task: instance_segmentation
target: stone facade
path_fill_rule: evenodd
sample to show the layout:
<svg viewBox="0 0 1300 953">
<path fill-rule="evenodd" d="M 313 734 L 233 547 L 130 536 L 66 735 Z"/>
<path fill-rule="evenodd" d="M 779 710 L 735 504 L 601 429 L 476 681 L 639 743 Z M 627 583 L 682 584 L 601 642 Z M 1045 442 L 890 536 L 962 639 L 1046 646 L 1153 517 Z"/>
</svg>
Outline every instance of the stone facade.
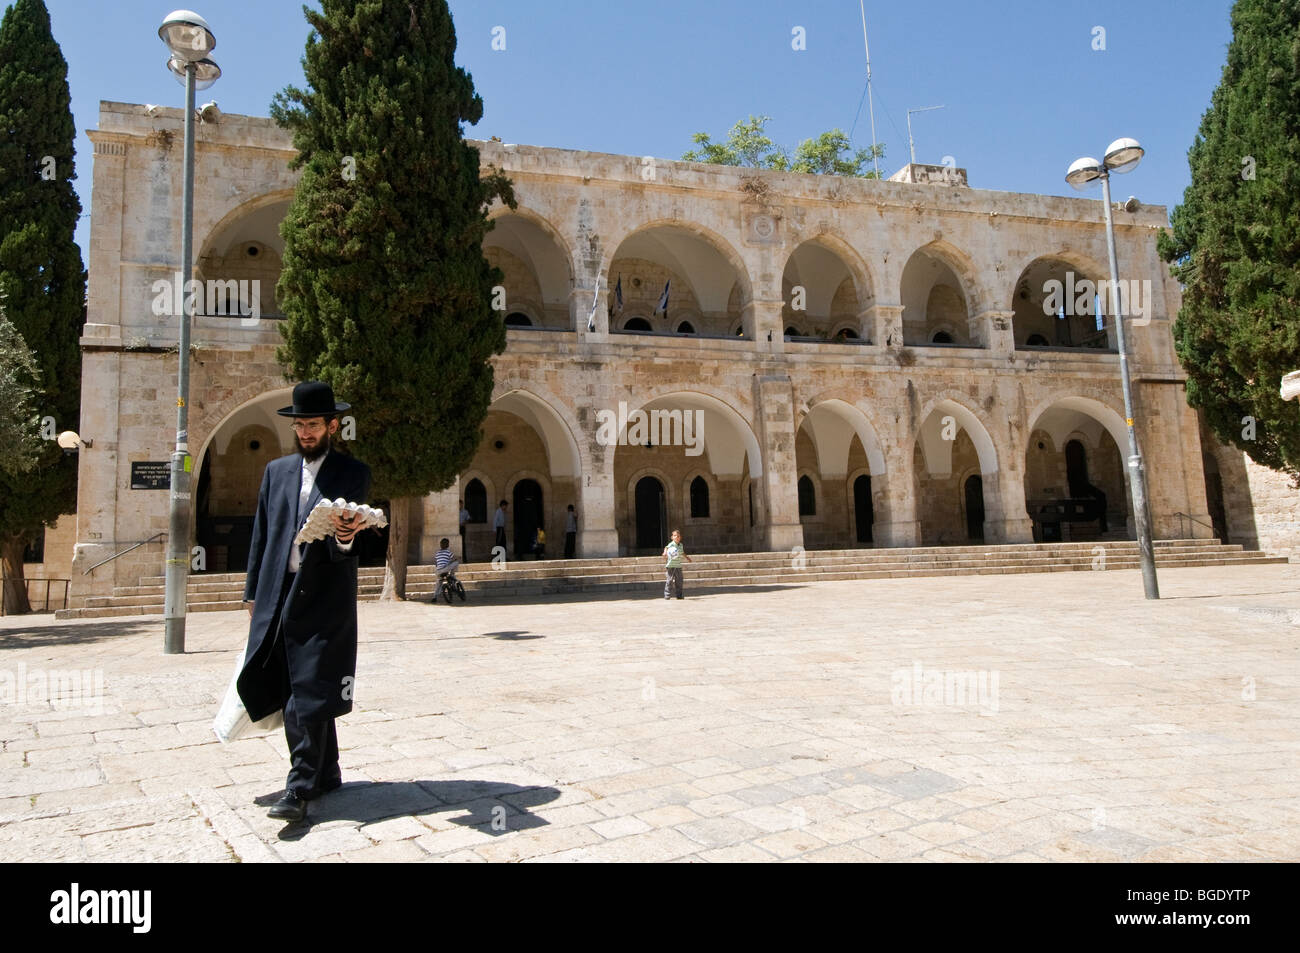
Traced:
<svg viewBox="0 0 1300 953">
<path fill-rule="evenodd" d="M 486 501 L 485 523 L 470 524 L 470 557 L 486 558 L 497 500 L 518 501 L 548 532 L 548 556 L 561 555 L 566 506 L 579 512 L 579 556 L 655 552 L 671 528 L 681 528 L 692 552 L 1025 541 L 1034 533 L 1025 500 L 1068 496 L 1065 447 L 1086 458 L 1087 477 L 1106 494 L 1113 528 L 1126 529 L 1126 438 L 1113 322 L 1045 307 L 1049 283 L 1105 275 L 1106 242 L 1097 200 L 972 190 L 957 173 L 884 183 L 483 142 L 482 157 L 514 180 L 519 210 L 495 207 L 484 253 L 504 271 L 502 313 L 510 326 L 480 450 L 457 484 L 424 500 L 411 535 L 412 556 L 428 560 L 442 535 L 457 540 L 456 514 L 467 490 Z M 96 131 L 88 320 L 83 339 L 83 432 L 95 445 L 82 454 L 76 563 L 79 568 L 166 528 L 167 493 L 129 489 L 130 462 L 167 460 L 174 436 L 176 318 L 159 305 L 154 283 L 174 278 L 181 213 L 180 111 L 104 102 Z M 279 338 L 273 288 L 283 244 L 277 232 L 295 183 L 289 137 L 268 119 L 229 115 L 198 129 L 194 231 L 197 276 L 206 281 L 262 280 L 260 319 L 205 312 L 194 321 L 189 440 L 196 473 L 194 526 L 210 564 L 236 568 L 261 466 L 292 443 L 274 408 L 287 403 L 289 385 L 273 355 Z M 1198 419 L 1188 408 L 1168 328 L 1179 294 L 1154 248 L 1164 209 L 1116 210 L 1118 257 L 1126 276 L 1151 281 L 1143 316 L 1130 335 L 1138 436 L 1145 453 L 1156 536 L 1210 536 Z M 162 545 L 152 543 L 80 580 L 75 598 L 162 572 Z M 699 421 L 703 437 L 693 451 L 682 432 L 637 431 L 636 412 Z M 521 527 L 511 519 L 508 558 L 514 559 Z"/>
</svg>

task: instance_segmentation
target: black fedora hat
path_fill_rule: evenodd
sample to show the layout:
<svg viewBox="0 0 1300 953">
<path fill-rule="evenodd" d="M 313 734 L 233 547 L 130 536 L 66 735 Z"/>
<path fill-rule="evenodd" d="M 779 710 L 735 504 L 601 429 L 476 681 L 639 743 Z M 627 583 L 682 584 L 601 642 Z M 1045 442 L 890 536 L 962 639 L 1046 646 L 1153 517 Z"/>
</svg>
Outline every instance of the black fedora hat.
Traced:
<svg viewBox="0 0 1300 953">
<path fill-rule="evenodd" d="M 282 416 L 299 418 L 322 417 L 328 418 L 350 409 L 350 403 L 335 402 L 332 388 L 327 382 L 313 381 L 305 381 L 294 386 L 292 406 L 279 409 L 277 413 Z"/>
</svg>

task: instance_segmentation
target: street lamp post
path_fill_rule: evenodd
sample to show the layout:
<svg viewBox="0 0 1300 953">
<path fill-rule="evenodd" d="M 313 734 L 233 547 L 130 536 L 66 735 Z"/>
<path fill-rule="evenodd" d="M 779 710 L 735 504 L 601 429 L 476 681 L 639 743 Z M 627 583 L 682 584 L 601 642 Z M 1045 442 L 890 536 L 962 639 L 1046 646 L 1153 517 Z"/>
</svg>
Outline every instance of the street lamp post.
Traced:
<svg viewBox="0 0 1300 953">
<path fill-rule="evenodd" d="M 165 19 L 158 33 L 171 52 L 167 67 L 186 88 L 184 141 L 183 206 L 179 332 L 179 359 L 176 445 L 171 457 L 168 543 L 165 575 L 164 654 L 177 654 L 185 651 L 186 592 L 189 566 L 190 480 L 188 432 L 189 350 L 193 297 L 191 293 L 194 153 L 195 89 L 210 87 L 221 75 L 220 69 L 207 55 L 216 45 L 215 38 L 203 17 L 189 10 L 176 10 Z"/>
<path fill-rule="evenodd" d="M 1120 292 L 1109 177 L 1111 172 L 1127 172 L 1136 167 L 1145 152 L 1135 139 L 1121 137 L 1110 144 L 1102 162 L 1090 157 L 1079 158 L 1068 168 L 1066 181 L 1081 192 L 1099 178 L 1102 184 L 1110 274 L 1111 305 L 1115 320 L 1129 450 L 1128 463 L 1132 501 L 1139 546 L 1140 560 L 1146 599 L 1159 599 L 1151 529 L 1151 523 L 1144 465 L 1136 437 L 1126 339 Z"/>
</svg>

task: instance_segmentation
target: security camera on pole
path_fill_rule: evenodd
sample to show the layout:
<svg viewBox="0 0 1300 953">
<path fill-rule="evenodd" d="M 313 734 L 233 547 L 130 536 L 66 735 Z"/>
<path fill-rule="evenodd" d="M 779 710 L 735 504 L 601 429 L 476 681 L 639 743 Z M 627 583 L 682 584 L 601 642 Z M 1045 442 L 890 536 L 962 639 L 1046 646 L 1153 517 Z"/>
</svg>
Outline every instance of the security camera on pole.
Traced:
<svg viewBox="0 0 1300 953">
<path fill-rule="evenodd" d="M 191 465 L 188 450 L 188 413 L 190 323 L 193 298 L 188 292 L 192 274 L 192 249 L 195 95 L 196 89 L 210 87 L 222 75 L 219 66 L 206 56 L 215 46 L 215 38 L 203 17 L 189 10 L 176 10 L 167 17 L 157 33 L 172 53 L 167 63 L 169 69 L 186 88 L 184 139 L 183 213 L 181 264 L 181 295 L 183 303 L 179 316 L 179 360 L 176 446 L 171 458 L 169 525 L 165 577 L 164 654 L 184 653 L 186 593 L 189 566 L 190 480 Z"/>
<path fill-rule="evenodd" d="M 1159 599 L 1151 529 L 1151 524 L 1144 467 L 1135 432 L 1124 318 L 1120 290 L 1109 177 L 1111 172 L 1126 172 L 1136 168 L 1145 151 L 1135 139 L 1121 137 L 1110 144 L 1102 162 L 1090 157 L 1079 158 L 1068 168 L 1066 182 L 1081 192 L 1099 178 L 1102 182 L 1106 231 L 1111 279 L 1111 309 L 1115 319 L 1129 450 L 1128 462 L 1134 517 L 1137 532 L 1141 567 L 1146 598 Z"/>
</svg>

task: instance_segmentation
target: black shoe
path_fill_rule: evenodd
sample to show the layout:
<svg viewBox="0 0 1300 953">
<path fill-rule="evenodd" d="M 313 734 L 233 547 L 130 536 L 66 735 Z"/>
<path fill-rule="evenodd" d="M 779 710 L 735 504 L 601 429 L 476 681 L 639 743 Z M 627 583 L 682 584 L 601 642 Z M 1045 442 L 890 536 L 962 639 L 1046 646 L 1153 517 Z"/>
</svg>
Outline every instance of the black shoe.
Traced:
<svg viewBox="0 0 1300 953">
<path fill-rule="evenodd" d="M 285 795 L 268 811 L 268 817 L 292 821 L 300 821 L 305 818 L 307 811 L 307 803 L 292 791 L 286 791 Z"/>
</svg>

